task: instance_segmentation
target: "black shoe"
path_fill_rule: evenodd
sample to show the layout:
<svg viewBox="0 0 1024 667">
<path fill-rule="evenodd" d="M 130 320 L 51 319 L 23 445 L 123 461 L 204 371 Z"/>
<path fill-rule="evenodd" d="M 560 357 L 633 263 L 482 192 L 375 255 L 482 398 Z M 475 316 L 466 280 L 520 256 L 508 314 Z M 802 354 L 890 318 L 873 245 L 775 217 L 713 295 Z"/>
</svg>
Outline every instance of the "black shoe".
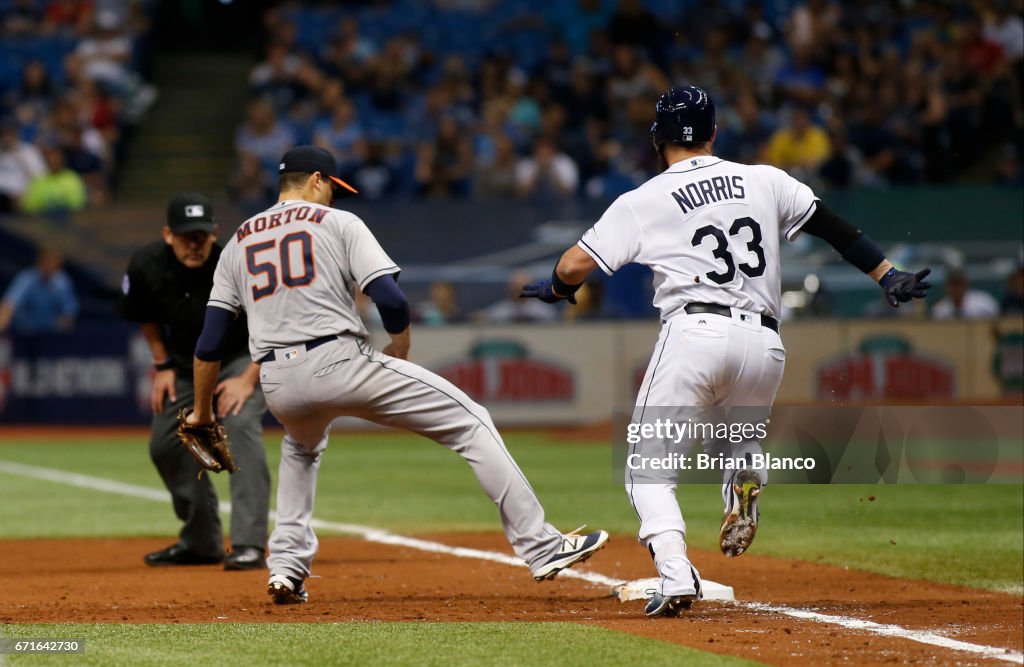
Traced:
<svg viewBox="0 0 1024 667">
<path fill-rule="evenodd" d="M 168 566 L 220 564 L 225 559 L 223 555 L 208 556 L 195 553 L 179 542 L 162 550 L 146 554 L 144 558 L 145 563 L 150 566 Z"/>
<path fill-rule="evenodd" d="M 645 608 L 644 612 L 646 616 L 651 617 L 661 616 L 674 617 L 679 616 L 680 612 L 691 607 L 693 601 L 697 599 L 698 595 L 687 595 L 665 596 L 655 592 Z"/>
<path fill-rule="evenodd" d="M 264 550 L 257 547 L 247 546 L 238 546 L 233 548 L 232 552 L 224 559 L 224 570 L 249 570 L 266 569 L 266 563 L 264 557 Z"/>
</svg>

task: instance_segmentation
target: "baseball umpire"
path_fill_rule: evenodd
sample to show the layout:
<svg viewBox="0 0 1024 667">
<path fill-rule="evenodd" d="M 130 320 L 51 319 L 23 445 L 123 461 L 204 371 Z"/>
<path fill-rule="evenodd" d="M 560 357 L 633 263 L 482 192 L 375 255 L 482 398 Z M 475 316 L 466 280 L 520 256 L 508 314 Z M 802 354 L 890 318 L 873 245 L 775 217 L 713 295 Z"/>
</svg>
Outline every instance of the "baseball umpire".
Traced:
<svg viewBox="0 0 1024 667">
<path fill-rule="evenodd" d="M 691 85 L 667 90 L 658 100 L 650 139 L 668 168 L 636 189 L 619 197 L 578 243 L 563 254 L 550 279 L 525 286 L 522 295 L 552 303 L 572 297 L 596 267 L 610 275 L 630 262 L 648 266 L 654 271 L 655 305 L 660 311 L 663 327 L 635 404 L 634 421 L 642 424 L 655 406 L 710 408 L 768 414 L 781 381 L 786 355 L 780 336 L 781 286 L 779 254 L 780 235 L 792 240 L 803 232 L 828 242 L 844 260 L 877 281 L 891 307 L 927 296 L 929 268 L 913 273 L 897 270 L 868 236 L 833 213 L 808 187 L 774 166 L 731 163 L 713 155 L 712 148 L 717 133 L 715 106 L 704 90 Z M 649 616 L 675 615 L 701 597 L 700 576 L 687 558 L 684 521 L 675 493 L 675 480 L 641 481 L 628 472 L 626 488 L 640 521 L 639 541 L 649 549 L 661 579 L 644 612 Z M 746 464 L 724 472 L 722 492 L 724 511 L 719 540 L 722 552 L 735 557 L 749 549 L 757 528 L 759 499 L 768 471 L 754 463 L 762 452 L 758 439 L 749 439 L 727 448 L 731 457 Z"/>
<path fill-rule="evenodd" d="M 226 570 L 264 569 L 264 552 L 267 538 L 270 480 L 262 438 L 261 420 L 267 406 L 258 383 L 259 366 L 250 362 L 247 348 L 248 334 L 244 314 L 231 323 L 225 346 L 225 362 L 217 383 L 217 411 L 223 419 L 240 471 L 230 477 L 232 507 L 230 533 L 232 549 L 226 559 L 216 493 L 207 475 L 200 477 L 198 464 L 176 438 L 178 409 L 193 405 L 193 353 L 203 325 L 204 315 L 221 249 L 210 201 L 199 193 L 180 193 L 169 202 L 161 239 L 136 251 L 121 284 L 120 315 L 139 324 L 153 355 L 155 372 L 151 400 L 153 415 L 149 453 L 171 497 L 176 515 L 183 523 L 178 542 L 162 550 L 147 554 L 144 560 L 150 566 L 194 565 L 223 563 Z"/>
</svg>

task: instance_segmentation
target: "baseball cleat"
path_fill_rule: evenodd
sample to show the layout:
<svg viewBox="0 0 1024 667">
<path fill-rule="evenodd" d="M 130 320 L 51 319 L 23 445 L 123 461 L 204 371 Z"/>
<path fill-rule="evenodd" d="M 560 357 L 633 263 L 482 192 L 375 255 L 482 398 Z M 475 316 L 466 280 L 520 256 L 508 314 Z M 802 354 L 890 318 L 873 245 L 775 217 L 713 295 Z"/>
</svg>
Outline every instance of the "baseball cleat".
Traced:
<svg viewBox="0 0 1024 667">
<path fill-rule="evenodd" d="M 272 596 L 274 604 L 282 605 L 293 604 L 300 604 L 308 601 L 308 594 L 305 589 L 302 581 L 283 575 L 277 574 L 270 577 L 268 584 L 268 594 Z"/>
<path fill-rule="evenodd" d="M 748 550 L 754 539 L 757 529 L 758 513 L 758 500 L 762 487 L 757 472 L 750 470 L 741 470 L 736 473 L 731 482 L 723 485 L 723 497 L 725 501 L 725 513 L 722 523 L 719 540 L 721 551 L 728 557 L 738 556 Z"/>
<path fill-rule="evenodd" d="M 671 617 L 675 617 L 679 615 L 681 611 L 689 609 L 694 601 L 699 598 L 697 594 L 665 596 L 655 591 L 645 607 L 644 613 L 648 617 L 655 617 L 660 616 Z"/>
<path fill-rule="evenodd" d="M 192 551 L 179 542 L 164 549 L 144 555 L 144 562 L 151 567 L 220 564 L 225 560 L 223 554 L 217 555 L 202 555 Z"/>
<path fill-rule="evenodd" d="M 560 571 L 586 560 L 605 545 L 610 535 L 605 531 L 601 530 L 580 536 L 577 532 L 586 526 L 582 526 L 573 532 L 563 535 L 561 544 L 558 551 L 546 562 L 533 572 L 533 577 L 537 582 L 555 578 Z"/>
<path fill-rule="evenodd" d="M 263 550 L 257 547 L 241 546 L 233 549 L 231 553 L 224 559 L 224 569 L 231 571 L 266 569 L 266 564 Z"/>
</svg>

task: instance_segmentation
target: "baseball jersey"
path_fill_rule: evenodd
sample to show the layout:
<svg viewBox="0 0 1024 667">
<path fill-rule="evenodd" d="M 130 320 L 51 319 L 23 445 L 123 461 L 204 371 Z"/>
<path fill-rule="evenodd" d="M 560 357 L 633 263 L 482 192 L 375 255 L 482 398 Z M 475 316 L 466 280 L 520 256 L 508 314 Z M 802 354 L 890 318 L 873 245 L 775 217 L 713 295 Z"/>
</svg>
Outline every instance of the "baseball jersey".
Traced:
<svg viewBox="0 0 1024 667">
<path fill-rule="evenodd" d="M 375 278 L 400 271 L 361 219 L 354 214 L 305 201 L 292 200 L 281 202 L 245 221 L 225 246 L 216 269 L 209 305 L 237 312 L 243 308 L 248 315 L 250 353 L 256 360 L 271 350 L 331 335 L 348 334 L 363 338 L 369 335 L 359 316 L 355 300 L 355 289 L 362 290 Z"/>
<path fill-rule="evenodd" d="M 620 196 L 578 243 L 609 276 L 628 262 L 649 266 L 654 273 L 655 305 L 666 320 L 689 303 L 711 303 L 740 308 L 778 318 L 780 313 L 781 283 L 779 240 L 783 232 L 791 241 L 813 213 L 817 201 L 811 189 L 777 168 L 765 165 L 743 165 L 708 155 L 680 161 L 634 190 Z"/>
</svg>

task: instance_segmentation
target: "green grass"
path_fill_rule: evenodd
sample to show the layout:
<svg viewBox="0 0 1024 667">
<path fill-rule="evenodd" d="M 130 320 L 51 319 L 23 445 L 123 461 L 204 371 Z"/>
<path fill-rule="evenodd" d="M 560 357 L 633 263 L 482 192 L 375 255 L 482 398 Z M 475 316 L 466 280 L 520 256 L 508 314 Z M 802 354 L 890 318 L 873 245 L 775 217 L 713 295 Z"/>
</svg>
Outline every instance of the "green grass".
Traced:
<svg viewBox="0 0 1024 667">
<path fill-rule="evenodd" d="M 460 666 L 479 665 L 520 667 L 524 665 L 557 665 L 561 667 L 591 667 L 595 665 L 631 665 L 640 662 L 662 665 L 684 664 L 706 666 L 758 664 L 743 660 L 711 654 L 659 641 L 572 623 L 385 623 L 352 622 L 337 624 L 98 625 L 27 625 L 0 627 L 0 633 L 19 638 L 85 638 L 85 654 L 64 656 L 6 656 L 11 665 L 64 664 L 108 666 L 117 665 L 178 665 L 195 663 L 198 655 L 202 664 L 237 665 L 315 665 Z"/>
<path fill-rule="evenodd" d="M 819 486 L 773 484 L 764 490 L 761 525 L 753 553 L 821 562 L 885 574 L 996 589 L 1019 590 L 1024 573 L 1024 487 L 1017 485 L 841 485 Z M 317 505 L 317 518 L 378 526 L 406 533 L 500 530 L 494 505 L 481 493 L 467 466 L 455 455 L 426 440 L 405 434 L 341 435 L 334 436 L 321 468 Z M 0 537 L 174 535 L 178 529 L 170 505 L 28 479 L 0 472 Z M 512 433 L 507 443 L 548 510 L 548 519 L 565 530 L 583 523 L 629 536 L 637 531 L 636 517 L 621 486 L 612 482 L 610 447 L 604 443 L 563 443 L 539 433 Z M 97 476 L 152 487 L 161 486 L 142 438 L 117 438 L 102 442 L 5 442 L 0 445 L 0 458 Z M 688 541 L 694 546 L 715 549 L 721 506 L 718 485 L 681 486 L 678 495 L 688 527 Z M 268 443 L 268 459 L 276 472 L 277 442 Z M 214 476 L 222 498 L 227 498 L 227 477 Z"/>
</svg>

